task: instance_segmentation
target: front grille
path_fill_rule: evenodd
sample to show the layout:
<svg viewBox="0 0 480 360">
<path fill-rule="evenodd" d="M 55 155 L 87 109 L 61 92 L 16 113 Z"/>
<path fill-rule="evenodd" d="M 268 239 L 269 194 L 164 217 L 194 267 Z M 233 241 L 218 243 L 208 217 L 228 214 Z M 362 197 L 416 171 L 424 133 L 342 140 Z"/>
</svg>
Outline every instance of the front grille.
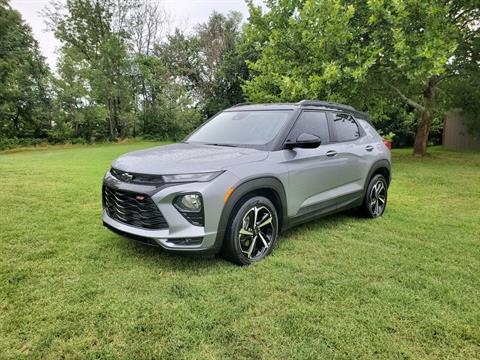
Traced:
<svg viewBox="0 0 480 360">
<path fill-rule="evenodd" d="M 108 187 L 104 185 L 103 188 L 103 204 L 108 216 L 120 222 L 136 227 L 148 229 L 164 229 L 169 227 L 167 223 L 157 206 L 150 197 L 144 194 L 140 194 Z"/>
<path fill-rule="evenodd" d="M 134 173 L 130 173 L 120 170 L 111 167 L 110 171 L 111 175 L 121 181 L 129 183 L 140 184 L 147 185 L 160 186 L 164 184 L 163 177 L 159 175 L 140 174 Z"/>
</svg>

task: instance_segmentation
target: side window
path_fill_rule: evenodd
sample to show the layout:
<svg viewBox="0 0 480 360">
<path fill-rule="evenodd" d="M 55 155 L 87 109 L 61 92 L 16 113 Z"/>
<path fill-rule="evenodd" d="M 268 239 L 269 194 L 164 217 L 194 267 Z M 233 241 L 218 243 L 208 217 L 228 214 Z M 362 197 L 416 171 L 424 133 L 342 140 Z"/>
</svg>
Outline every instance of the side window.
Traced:
<svg viewBox="0 0 480 360">
<path fill-rule="evenodd" d="M 322 144 L 329 143 L 329 136 L 328 123 L 326 115 L 324 112 L 312 111 L 304 111 L 300 116 L 300 117 L 295 124 L 288 137 L 288 139 L 293 140 L 297 139 L 298 136 L 303 133 L 307 133 L 315 135 L 319 137 Z"/>
<path fill-rule="evenodd" d="M 349 141 L 354 140 L 360 137 L 360 132 L 358 126 L 352 116 L 348 114 L 335 114 L 333 124 L 337 140 L 338 142 Z"/>
</svg>

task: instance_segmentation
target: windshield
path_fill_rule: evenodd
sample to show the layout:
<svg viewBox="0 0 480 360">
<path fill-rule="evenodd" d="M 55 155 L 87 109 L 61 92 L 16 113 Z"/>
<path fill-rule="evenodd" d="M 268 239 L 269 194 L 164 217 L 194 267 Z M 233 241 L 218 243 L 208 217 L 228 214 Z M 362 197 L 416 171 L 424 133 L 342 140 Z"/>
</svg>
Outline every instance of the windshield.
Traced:
<svg viewBox="0 0 480 360">
<path fill-rule="evenodd" d="M 286 123 L 291 111 L 287 110 L 277 111 L 229 111 L 221 113 L 212 119 L 188 138 L 186 142 L 196 142 L 217 145 L 226 145 L 235 146 L 244 145 L 253 147 L 258 146 L 265 145 L 272 141 Z"/>
</svg>

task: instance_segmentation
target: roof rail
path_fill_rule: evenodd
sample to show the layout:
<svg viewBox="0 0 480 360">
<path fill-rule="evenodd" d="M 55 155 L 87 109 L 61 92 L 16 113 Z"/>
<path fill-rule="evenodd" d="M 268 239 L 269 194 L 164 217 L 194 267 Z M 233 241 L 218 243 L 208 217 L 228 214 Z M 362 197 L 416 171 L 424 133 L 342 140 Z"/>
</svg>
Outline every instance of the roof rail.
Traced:
<svg viewBox="0 0 480 360">
<path fill-rule="evenodd" d="M 253 105 L 253 103 L 249 102 L 241 102 L 243 103 L 238 103 L 234 105 L 231 106 L 231 108 L 236 107 L 248 105 Z"/>
<path fill-rule="evenodd" d="M 300 106 L 314 106 L 325 107 L 334 108 L 342 110 L 344 110 L 357 111 L 354 107 L 347 105 L 336 103 L 324 101 L 316 100 L 302 100 L 296 104 Z"/>
</svg>

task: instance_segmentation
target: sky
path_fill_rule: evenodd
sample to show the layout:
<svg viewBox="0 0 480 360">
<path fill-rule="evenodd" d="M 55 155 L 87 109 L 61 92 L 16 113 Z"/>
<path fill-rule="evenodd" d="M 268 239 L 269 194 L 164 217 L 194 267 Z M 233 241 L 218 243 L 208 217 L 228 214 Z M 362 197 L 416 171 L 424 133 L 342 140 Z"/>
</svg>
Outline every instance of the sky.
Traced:
<svg viewBox="0 0 480 360">
<path fill-rule="evenodd" d="M 218 12 L 226 14 L 230 11 L 238 11 L 242 13 L 245 20 L 248 16 L 248 10 L 244 0 L 144 0 L 151 1 L 160 2 L 173 18 L 174 25 L 179 26 L 185 30 L 192 28 L 195 24 L 207 21 L 210 14 L 214 10 Z M 21 13 L 24 20 L 29 24 L 32 29 L 35 39 L 39 42 L 40 50 L 45 57 L 51 69 L 55 69 L 57 56 L 56 53 L 59 43 L 51 32 L 46 31 L 44 20 L 39 12 L 48 5 L 51 0 L 11 0 L 10 5 Z M 254 3 L 261 4 L 262 0 L 258 0 Z"/>
</svg>

